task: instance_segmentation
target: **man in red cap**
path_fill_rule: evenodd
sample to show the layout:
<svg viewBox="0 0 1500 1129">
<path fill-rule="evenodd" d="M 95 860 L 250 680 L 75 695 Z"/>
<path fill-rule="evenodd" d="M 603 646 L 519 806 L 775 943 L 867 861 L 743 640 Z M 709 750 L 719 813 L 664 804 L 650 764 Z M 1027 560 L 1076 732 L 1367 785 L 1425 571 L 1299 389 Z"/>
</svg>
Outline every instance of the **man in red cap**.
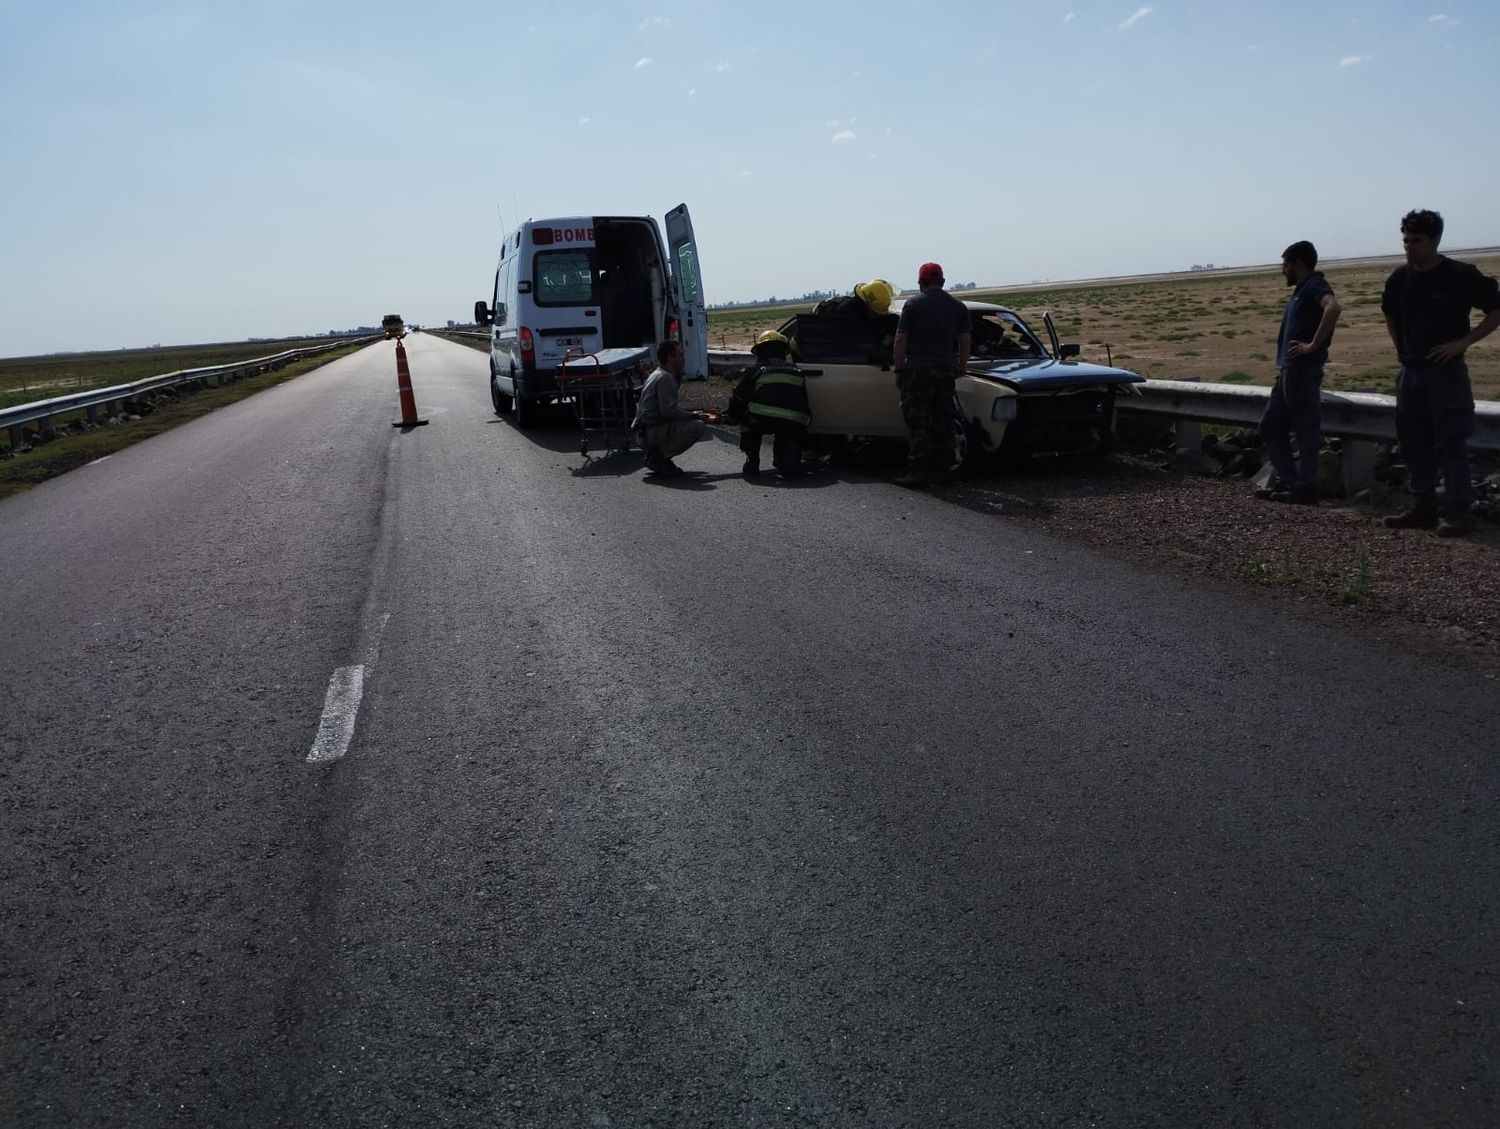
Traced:
<svg viewBox="0 0 1500 1129">
<path fill-rule="evenodd" d="M 966 306 L 943 289 L 945 277 L 940 264 L 929 262 L 920 267 L 918 279 L 921 294 L 903 304 L 894 341 L 894 367 L 897 371 L 903 417 L 911 433 L 907 473 L 894 481 L 899 485 L 917 488 L 949 480 L 954 456 L 953 406 L 956 378 L 967 366 L 971 340 L 970 317 Z"/>
</svg>

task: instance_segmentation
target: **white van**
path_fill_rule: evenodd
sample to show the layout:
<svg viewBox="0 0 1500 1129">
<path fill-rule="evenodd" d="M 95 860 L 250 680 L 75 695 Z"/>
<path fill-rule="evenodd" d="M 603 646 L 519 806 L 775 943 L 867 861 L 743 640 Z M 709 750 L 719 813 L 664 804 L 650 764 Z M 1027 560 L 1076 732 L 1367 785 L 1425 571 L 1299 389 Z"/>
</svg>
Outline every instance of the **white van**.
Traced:
<svg viewBox="0 0 1500 1129">
<path fill-rule="evenodd" d="M 684 379 L 704 379 L 708 375 L 706 310 L 691 220 L 685 203 L 665 216 L 666 242 L 655 218 L 592 216 L 527 221 L 504 238 L 491 303 L 476 302 L 475 323 L 491 327 L 490 392 L 496 413 L 512 414 L 517 426 L 530 427 L 540 403 L 557 400 L 556 370 L 569 349 L 592 353 L 607 348 L 651 347 L 667 338 L 681 340 L 686 356 Z"/>
</svg>

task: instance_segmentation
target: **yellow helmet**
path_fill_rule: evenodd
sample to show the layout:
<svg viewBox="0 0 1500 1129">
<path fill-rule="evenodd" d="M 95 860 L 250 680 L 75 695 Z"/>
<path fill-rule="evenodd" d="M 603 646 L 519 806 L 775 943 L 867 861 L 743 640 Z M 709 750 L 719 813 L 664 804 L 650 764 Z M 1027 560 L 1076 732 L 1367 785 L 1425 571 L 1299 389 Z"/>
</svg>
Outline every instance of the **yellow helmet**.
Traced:
<svg viewBox="0 0 1500 1129">
<path fill-rule="evenodd" d="M 854 295 L 859 298 L 875 313 L 884 314 L 888 312 L 892 300 L 897 292 L 890 282 L 878 278 L 854 286 Z"/>
<path fill-rule="evenodd" d="M 791 342 L 785 335 L 776 330 L 767 330 L 759 334 L 750 352 L 758 356 L 766 345 L 775 345 L 780 346 L 782 350 L 788 354 L 792 354 L 794 350 Z"/>
</svg>

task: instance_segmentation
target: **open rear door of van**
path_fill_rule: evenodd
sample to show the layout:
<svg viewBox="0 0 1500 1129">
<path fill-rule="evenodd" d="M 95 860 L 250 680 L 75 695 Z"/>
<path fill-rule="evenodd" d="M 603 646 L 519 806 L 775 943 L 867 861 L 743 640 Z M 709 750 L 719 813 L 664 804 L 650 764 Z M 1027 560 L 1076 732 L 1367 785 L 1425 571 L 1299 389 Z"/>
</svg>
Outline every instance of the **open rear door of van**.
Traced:
<svg viewBox="0 0 1500 1129">
<path fill-rule="evenodd" d="M 691 221 L 686 204 L 681 204 L 666 214 L 665 220 L 671 280 L 679 321 L 679 330 L 685 357 L 684 378 L 690 380 L 706 379 L 708 374 L 706 301 L 702 290 L 698 255 Z"/>
</svg>

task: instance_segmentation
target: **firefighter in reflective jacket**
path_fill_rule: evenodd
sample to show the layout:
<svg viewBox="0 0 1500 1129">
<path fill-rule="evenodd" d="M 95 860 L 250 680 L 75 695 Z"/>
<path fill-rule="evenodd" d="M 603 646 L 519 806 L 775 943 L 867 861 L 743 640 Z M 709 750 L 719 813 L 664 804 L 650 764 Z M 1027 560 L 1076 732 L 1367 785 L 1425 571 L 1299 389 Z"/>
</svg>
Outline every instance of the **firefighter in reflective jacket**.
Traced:
<svg viewBox="0 0 1500 1129">
<path fill-rule="evenodd" d="M 748 478 L 759 474 L 761 445 L 765 433 L 774 435 L 773 464 L 786 478 L 800 477 L 802 446 L 811 420 L 804 376 L 791 358 L 791 344 L 784 335 L 769 329 L 758 336 L 752 350 L 757 362 L 742 377 L 732 393 L 727 414 L 730 421 L 742 424 L 740 448 L 745 455 L 743 472 Z"/>
</svg>

